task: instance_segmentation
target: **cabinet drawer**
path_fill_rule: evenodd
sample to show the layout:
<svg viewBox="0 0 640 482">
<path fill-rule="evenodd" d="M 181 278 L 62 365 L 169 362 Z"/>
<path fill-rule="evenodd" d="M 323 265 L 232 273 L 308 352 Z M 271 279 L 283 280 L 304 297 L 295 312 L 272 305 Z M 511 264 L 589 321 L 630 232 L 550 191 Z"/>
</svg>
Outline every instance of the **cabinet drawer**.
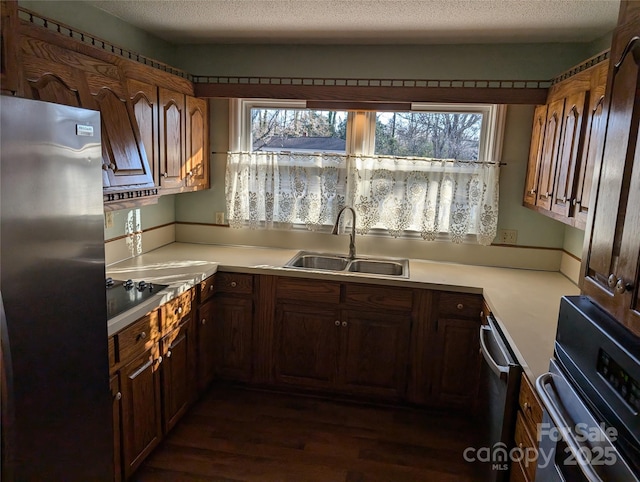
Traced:
<svg viewBox="0 0 640 482">
<path fill-rule="evenodd" d="M 185 292 L 162 306 L 162 333 L 165 334 L 172 330 L 180 324 L 181 320 L 191 313 L 192 295 L 193 290 Z"/>
<path fill-rule="evenodd" d="M 481 296 L 468 294 L 447 292 L 441 292 L 438 297 L 438 315 L 443 316 L 457 318 L 468 318 L 479 319 L 483 301 Z"/>
<path fill-rule="evenodd" d="M 118 338 L 118 347 L 119 361 L 124 363 L 135 356 L 139 355 L 152 348 L 159 338 L 159 330 L 158 309 L 146 315 L 126 328 L 116 335 Z"/>
<path fill-rule="evenodd" d="M 537 434 L 537 425 L 542 422 L 542 407 L 526 375 L 523 373 L 522 375 L 520 392 L 519 397 L 519 402 L 520 408 L 524 416 L 528 428 L 531 434 Z"/>
<path fill-rule="evenodd" d="M 374 310 L 383 309 L 387 309 L 410 312 L 412 308 L 413 292 L 411 289 L 354 284 L 345 284 L 345 301 L 351 305 Z"/>
<path fill-rule="evenodd" d="M 534 480 L 537 463 L 537 460 L 530 460 L 529 458 L 533 459 L 537 445 L 534 441 L 533 437 L 536 436 L 531 434 L 527 427 L 527 424 L 521 411 L 518 411 L 514 437 L 515 439 L 516 446 L 523 450 L 524 457 L 520 462 L 528 480 Z"/>
<path fill-rule="evenodd" d="M 214 294 L 215 290 L 215 275 L 211 276 L 200 283 L 199 290 L 199 300 L 201 304 L 208 299 Z"/>
<path fill-rule="evenodd" d="M 217 273 L 215 283 L 215 292 L 233 293 L 248 294 L 252 294 L 253 290 L 253 276 L 248 274 L 230 273 Z"/>
<path fill-rule="evenodd" d="M 307 280 L 299 278 L 291 278 L 283 277 L 277 279 L 276 294 L 276 299 L 298 300 L 308 302 L 312 300 L 325 304 L 338 304 L 340 301 L 340 284 L 338 283 L 316 280 Z"/>
</svg>

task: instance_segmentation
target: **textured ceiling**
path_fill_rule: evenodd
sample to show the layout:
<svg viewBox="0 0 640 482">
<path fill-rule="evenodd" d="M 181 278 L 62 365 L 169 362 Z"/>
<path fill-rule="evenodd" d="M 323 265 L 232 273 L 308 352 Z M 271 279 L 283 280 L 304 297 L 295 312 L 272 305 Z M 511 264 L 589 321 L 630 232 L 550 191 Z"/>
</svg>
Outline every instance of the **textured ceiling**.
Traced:
<svg viewBox="0 0 640 482">
<path fill-rule="evenodd" d="M 620 0 L 325 0 L 86 0 L 91 4 L 165 40 L 175 43 L 344 43 L 361 43 L 388 44 L 552 42 L 589 42 L 614 29 Z"/>
</svg>

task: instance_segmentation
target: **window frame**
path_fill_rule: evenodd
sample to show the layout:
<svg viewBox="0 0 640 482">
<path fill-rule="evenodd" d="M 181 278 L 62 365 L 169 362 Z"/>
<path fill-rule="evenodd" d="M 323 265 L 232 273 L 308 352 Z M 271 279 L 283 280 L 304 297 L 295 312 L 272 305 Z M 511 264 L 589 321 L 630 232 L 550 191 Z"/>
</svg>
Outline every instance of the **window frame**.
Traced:
<svg viewBox="0 0 640 482">
<path fill-rule="evenodd" d="M 506 112 L 506 104 L 466 103 L 445 104 L 444 103 L 411 103 L 411 110 L 399 110 L 396 112 L 458 112 L 483 113 L 483 118 L 481 128 L 478 157 L 478 162 L 500 162 L 501 160 Z M 229 151 L 252 152 L 251 125 L 251 112 L 252 108 L 283 109 L 308 109 L 306 100 L 279 99 L 236 98 L 230 99 L 229 112 Z M 348 111 L 347 124 L 347 137 L 345 147 L 345 155 L 375 155 L 375 142 L 376 116 L 378 112 L 390 112 L 382 109 L 378 110 L 368 110 Z M 384 229 L 372 229 L 366 236 L 391 237 Z M 415 232 L 406 232 L 399 239 L 421 239 L 420 233 Z M 444 241 L 449 239 L 448 232 L 441 232 L 435 240 Z M 469 234 L 465 243 L 475 244 L 475 235 Z M 303 225 L 293 224 L 292 230 L 307 230 Z M 345 110 L 337 108 L 316 109 L 312 110 Z M 325 225 L 326 233 L 331 229 L 331 225 Z M 325 232 L 324 228 L 316 232 Z"/>
</svg>

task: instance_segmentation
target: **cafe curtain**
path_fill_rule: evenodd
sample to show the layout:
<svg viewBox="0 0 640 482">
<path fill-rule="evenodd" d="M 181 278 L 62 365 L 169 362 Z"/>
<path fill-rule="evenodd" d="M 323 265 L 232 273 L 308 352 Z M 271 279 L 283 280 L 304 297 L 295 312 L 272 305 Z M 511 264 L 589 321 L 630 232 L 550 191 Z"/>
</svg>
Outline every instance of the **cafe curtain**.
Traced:
<svg viewBox="0 0 640 482">
<path fill-rule="evenodd" d="M 339 210 L 346 205 L 352 206 L 357 214 L 356 230 L 360 235 L 382 230 L 395 237 L 418 233 L 424 240 L 436 240 L 445 232 L 453 243 L 461 243 L 470 235 L 474 235 L 479 244 L 490 245 L 496 234 L 498 214 L 498 195 L 499 163 L 383 156 L 372 156 L 323 153 L 258 152 L 233 152 L 228 154 L 226 177 L 226 192 L 229 223 L 233 227 L 270 228 L 304 224 L 309 230 L 317 230 L 326 225 L 332 225 Z"/>
</svg>

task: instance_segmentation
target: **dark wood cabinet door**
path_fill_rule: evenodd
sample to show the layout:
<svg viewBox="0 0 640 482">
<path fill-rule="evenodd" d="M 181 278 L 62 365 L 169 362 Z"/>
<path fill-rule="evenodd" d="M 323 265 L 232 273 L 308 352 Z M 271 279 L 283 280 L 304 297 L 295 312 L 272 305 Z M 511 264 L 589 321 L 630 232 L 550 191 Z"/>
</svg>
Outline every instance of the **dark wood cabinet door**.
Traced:
<svg viewBox="0 0 640 482">
<path fill-rule="evenodd" d="M 196 350 L 190 314 L 183 321 L 181 325 L 163 338 L 161 342 L 161 350 L 163 361 L 161 369 L 162 377 L 162 388 L 163 418 L 165 433 L 171 430 L 177 422 L 184 414 L 191 403 L 195 398 L 195 376 L 196 372 L 195 361 L 195 354 Z"/>
<path fill-rule="evenodd" d="M 215 306 L 215 319 L 216 375 L 223 379 L 247 381 L 251 379 L 252 367 L 252 332 L 253 304 L 251 299 L 220 295 L 217 295 L 214 300 Z"/>
<path fill-rule="evenodd" d="M 480 369 L 479 337 L 480 317 L 476 320 L 441 318 L 436 321 L 436 346 L 437 353 L 433 376 L 432 396 L 438 405 L 471 409 L 475 406 Z"/>
<path fill-rule="evenodd" d="M 216 359 L 216 352 L 217 348 L 216 343 L 215 314 L 213 300 L 200 305 L 198 309 L 197 326 L 197 367 L 198 389 L 201 393 L 208 387 L 215 377 Z"/>
<path fill-rule="evenodd" d="M 555 179 L 555 172 L 559 151 L 562 123 L 564 112 L 564 99 L 558 99 L 548 105 L 545 126 L 545 130 L 540 168 L 540 172 L 537 190 L 537 196 L 536 205 L 547 210 L 551 209 L 552 198 Z"/>
<path fill-rule="evenodd" d="M 153 349 L 146 352 L 121 368 L 120 375 L 122 398 L 122 433 L 123 465 L 124 479 L 128 478 L 159 443 L 162 436 L 160 386 L 159 367 L 162 361 L 158 354 L 157 344 Z"/>
<path fill-rule="evenodd" d="M 117 374 L 110 378 L 110 388 L 112 399 L 113 428 L 114 448 L 114 482 L 120 482 L 122 479 L 122 467 L 121 444 L 121 400 L 122 396 L 118 376 Z"/>
<path fill-rule="evenodd" d="M 279 303 L 276 309 L 274 342 L 275 340 L 274 358 L 275 378 L 277 383 L 304 387 L 329 389 L 333 388 L 337 369 L 338 337 L 340 326 L 337 310 L 330 307 L 324 308 L 311 305 L 304 305 Z"/>
<path fill-rule="evenodd" d="M 152 175 L 147 159 L 146 152 L 140 139 L 135 118 L 127 102 L 126 96 L 110 87 L 101 87 L 97 92 L 92 92 L 97 106 L 100 110 L 103 134 L 102 142 L 103 148 L 103 157 L 108 160 L 107 172 L 110 187 L 124 187 L 128 186 L 147 187 L 154 187 Z"/>
<path fill-rule="evenodd" d="M 640 336 L 640 317 L 638 309 L 638 279 L 640 240 L 640 157 L 637 143 L 640 118 L 640 105 L 637 100 L 640 96 L 640 46 L 637 24 L 632 23 L 618 28 L 615 33 L 611 53 L 611 63 L 604 108 L 607 116 L 596 205 L 592 223 L 588 248 L 583 259 L 585 276 L 582 286 L 583 291 L 633 331 Z"/>
<path fill-rule="evenodd" d="M 582 151 L 583 129 L 583 120 L 585 116 L 586 103 L 588 99 L 586 90 L 570 94 L 565 100 L 564 107 L 564 115 L 561 128 L 560 141 L 557 163 L 555 170 L 555 176 L 551 208 L 553 212 L 566 217 L 570 215 L 574 192 L 574 181 L 577 164 Z"/>
<path fill-rule="evenodd" d="M 603 112 L 604 98 L 609 61 L 607 60 L 597 66 L 592 77 L 588 108 L 581 161 L 577 175 L 575 201 L 573 213 L 575 227 L 585 230 L 589 212 L 592 206 L 591 193 L 593 182 L 594 168 L 598 159 L 598 153 L 600 149 L 600 142 L 604 134 Z"/>
<path fill-rule="evenodd" d="M 179 188 L 184 186 L 185 168 L 184 156 L 186 151 L 185 136 L 185 95 L 163 88 L 159 88 L 159 101 L 160 119 L 159 123 L 160 137 L 160 185 L 165 188 Z"/>
<path fill-rule="evenodd" d="M 151 170 L 153 180 L 155 185 L 159 185 L 159 170 L 160 166 L 159 151 L 158 108 L 158 87 L 150 84 L 128 78 L 127 83 L 129 98 L 131 103 L 141 140 L 145 150 L 148 163 Z"/>
<path fill-rule="evenodd" d="M 203 189 L 208 188 L 210 183 L 209 176 L 208 127 L 208 103 L 207 99 L 200 99 L 189 96 L 186 96 L 186 146 L 185 169 L 186 173 L 185 184 L 188 187 Z"/>
<path fill-rule="evenodd" d="M 529 158 L 526 175 L 525 184 L 525 189 L 523 201 L 525 205 L 535 206 L 536 202 L 540 171 L 540 167 L 542 162 L 543 145 L 544 141 L 546 123 L 547 105 L 541 105 L 536 107 L 534 113 L 532 134 Z"/>
<path fill-rule="evenodd" d="M 403 314 L 368 312 L 347 309 L 342 311 L 340 331 L 341 335 L 339 383 L 340 388 L 353 392 L 379 396 L 392 399 L 399 399 L 404 396 L 407 375 L 409 338 L 411 327 L 411 314 Z"/>
</svg>

